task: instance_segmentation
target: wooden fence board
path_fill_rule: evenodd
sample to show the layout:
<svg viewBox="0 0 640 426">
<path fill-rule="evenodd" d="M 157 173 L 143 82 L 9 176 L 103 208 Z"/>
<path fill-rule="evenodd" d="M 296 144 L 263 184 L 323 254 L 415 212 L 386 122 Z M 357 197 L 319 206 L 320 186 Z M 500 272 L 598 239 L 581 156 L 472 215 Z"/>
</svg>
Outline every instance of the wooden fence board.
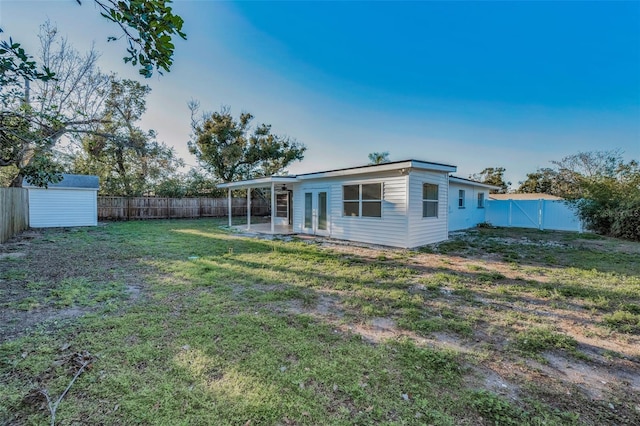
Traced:
<svg viewBox="0 0 640 426">
<path fill-rule="evenodd" d="M 135 220 L 181 218 L 222 217 L 227 217 L 227 198 L 174 198 L 152 197 L 130 197 L 98 196 L 98 220 Z M 268 215 L 270 211 L 269 203 L 261 199 L 252 200 L 251 216 L 259 216 Z M 232 198 L 232 216 L 242 216 L 247 214 L 246 198 Z"/>
<path fill-rule="evenodd" d="M 0 243 L 4 242 L 23 230 L 27 229 L 29 225 L 28 194 L 27 189 L 17 188 L 0 188 Z"/>
</svg>

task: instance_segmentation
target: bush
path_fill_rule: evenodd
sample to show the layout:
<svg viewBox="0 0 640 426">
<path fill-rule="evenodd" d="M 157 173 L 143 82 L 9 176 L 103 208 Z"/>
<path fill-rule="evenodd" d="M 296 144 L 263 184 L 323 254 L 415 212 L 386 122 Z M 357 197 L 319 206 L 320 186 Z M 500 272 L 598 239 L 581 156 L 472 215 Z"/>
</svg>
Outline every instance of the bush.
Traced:
<svg viewBox="0 0 640 426">
<path fill-rule="evenodd" d="M 577 210 L 578 214 L 585 224 L 587 228 L 601 234 L 633 240 L 640 241 L 640 169 L 637 162 L 632 161 L 626 164 L 620 161 L 615 171 L 607 175 L 598 175 L 587 177 L 583 176 L 578 179 L 578 183 L 581 189 L 582 198 L 572 202 Z"/>
</svg>

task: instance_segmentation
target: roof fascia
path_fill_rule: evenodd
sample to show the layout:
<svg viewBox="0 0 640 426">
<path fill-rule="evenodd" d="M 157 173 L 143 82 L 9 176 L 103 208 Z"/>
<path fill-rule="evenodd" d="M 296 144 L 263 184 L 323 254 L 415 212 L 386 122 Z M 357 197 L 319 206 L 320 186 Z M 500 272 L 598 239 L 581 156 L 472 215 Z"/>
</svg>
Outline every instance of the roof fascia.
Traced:
<svg viewBox="0 0 640 426">
<path fill-rule="evenodd" d="M 262 178 L 240 181 L 224 183 L 218 184 L 217 187 L 223 189 L 241 189 L 261 187 L 270 185 L 272 183 L 294 183 L 298 181 L 297 177 L 287 176 L 271 176 Z"/>
</svg>

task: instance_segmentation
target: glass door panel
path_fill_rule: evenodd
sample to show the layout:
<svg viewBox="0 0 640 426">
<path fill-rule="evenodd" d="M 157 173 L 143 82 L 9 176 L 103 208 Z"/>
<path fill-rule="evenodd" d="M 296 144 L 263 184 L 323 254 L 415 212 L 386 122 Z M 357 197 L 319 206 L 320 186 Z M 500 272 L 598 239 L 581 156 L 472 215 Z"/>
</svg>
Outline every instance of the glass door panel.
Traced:
<svg viewBox="0 0 640 426">
<path fill-rule="evenodd" d="M 321 191 L 323 192 L 318 192 L 318 220 L 317 229 L 323 231 L 327 231 L 327 192 Z"/>
</svg>

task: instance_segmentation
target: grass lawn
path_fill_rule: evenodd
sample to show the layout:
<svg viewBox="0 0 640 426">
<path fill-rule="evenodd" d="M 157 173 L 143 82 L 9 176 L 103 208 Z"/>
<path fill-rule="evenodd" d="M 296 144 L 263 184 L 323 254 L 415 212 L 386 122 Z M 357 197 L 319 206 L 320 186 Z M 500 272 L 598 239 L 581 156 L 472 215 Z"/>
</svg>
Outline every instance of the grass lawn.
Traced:
<svg viewBox="0 0 640 426">
<path fill-rule="evenodd" d="M 194 424 L 237 425 L 404 424 L 471 425 L 640 424 L 640 244 L 580 234 L 513 229 L 480 229 L 454 235 L 449 241 L 414 251 L 362 246 L 318 239 L 261 240 L 230 233 L 215 219 L 113 223 L 93 228 L 29 231 L 0 249 L 0 424 L 49 424 L 51 416 L 44 393 L 55 403 L 82 365 L 86 365 L 56 411 L 56 424 Z"/>
</svg>

